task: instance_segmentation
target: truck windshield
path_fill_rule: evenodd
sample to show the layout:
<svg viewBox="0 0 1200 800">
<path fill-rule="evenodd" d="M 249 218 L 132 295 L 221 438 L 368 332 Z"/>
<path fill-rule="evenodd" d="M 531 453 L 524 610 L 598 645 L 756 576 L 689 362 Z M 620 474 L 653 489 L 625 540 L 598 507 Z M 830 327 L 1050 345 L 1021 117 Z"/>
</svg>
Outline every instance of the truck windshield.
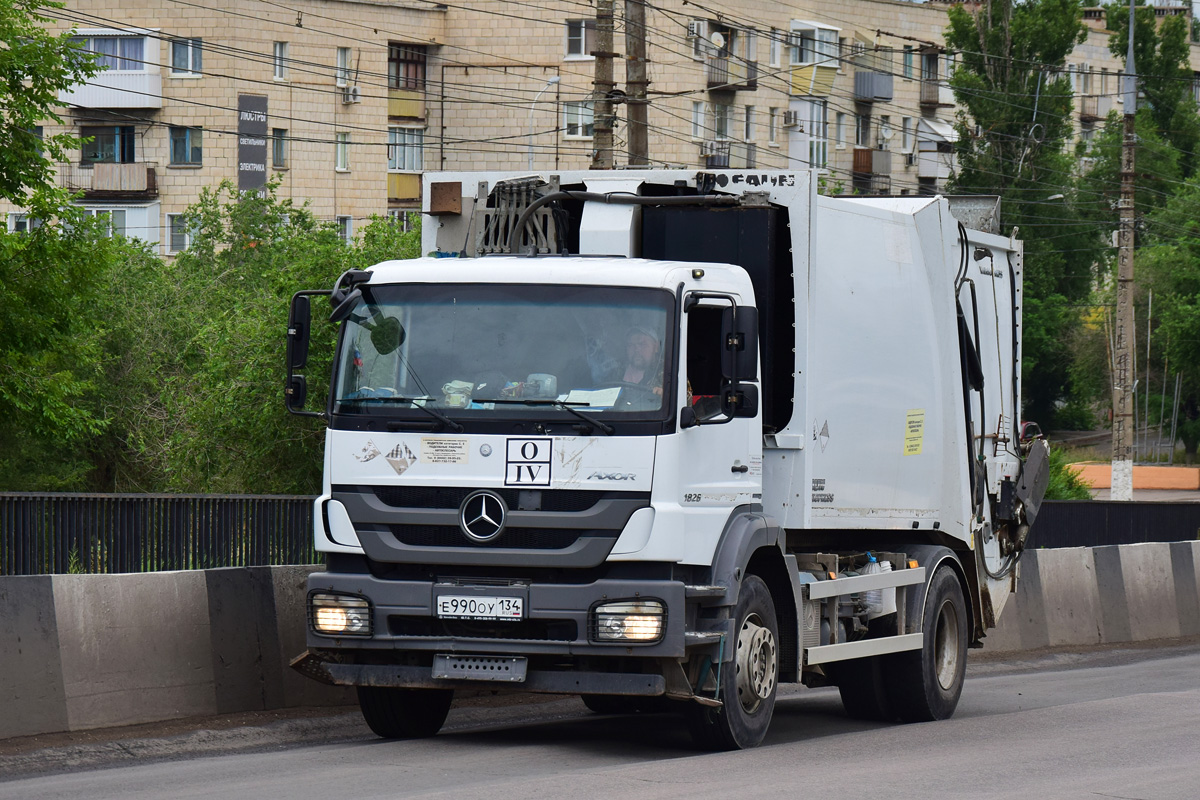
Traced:
<svg viewBox="0 0 1200 800">
<path fill-rule="evenodd" d="M 668 356 L 673 352 L 672 295 L 665 290 L 555 285 L 461 285 L 407 284 L 363 287 L 363 301 L 348 318 L 342 337 L 335 381 L 334 412 L 429 420 L 431 416 L 460 423 L 489 418 L 578 421 L 564 406 L 610 421 L 665 418 L 670 392 L 664 390 Z"/>
</svg>

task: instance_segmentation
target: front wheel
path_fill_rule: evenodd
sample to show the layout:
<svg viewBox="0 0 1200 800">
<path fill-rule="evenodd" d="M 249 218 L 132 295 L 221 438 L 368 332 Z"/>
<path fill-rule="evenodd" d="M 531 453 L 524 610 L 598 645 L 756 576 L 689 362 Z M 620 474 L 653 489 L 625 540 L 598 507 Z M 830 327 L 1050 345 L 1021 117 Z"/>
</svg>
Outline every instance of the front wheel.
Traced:
<svg viewBox="0 0 1200 800">
<path fill-rule="evenodd" d="M 723 665 L 720 683 L 722 706 L 716 708 L 694 705 L 688 706 L 688 723 L 694 740 L 699 747 L 712 750 L 735 750 L 758 746 L 765 736 L 773 714 L 779 669 L 778 628 L 774 605 L 767 586 L 758 576 L 750 575 L 743 582 L 735 612 L 737 623 L 732 662 Z"/>
<path fill-rule="evenodd" d="M 357 690 L 360 709 L 370 729 L 380 737 L 392 739 L 411 739 L 432 737 L 440 730 L 448 714 L 453 697 L 453 690 L 441 689 L 412 689 L 359 686 Z"/>
<path fill-rule="evenodd" d="M 923 619 L 924 642 L 921 649 L 897 654 L 890 657 L 890 668 L 885 672 L 892 711 L 905 723 L 946 719 L 953 715 L 960 697 L 965 676 L 968 639 L 968 612 L 960 582 L 952 569 L 944 567 L 936 572 L 929 584 Z"/>
</svg>

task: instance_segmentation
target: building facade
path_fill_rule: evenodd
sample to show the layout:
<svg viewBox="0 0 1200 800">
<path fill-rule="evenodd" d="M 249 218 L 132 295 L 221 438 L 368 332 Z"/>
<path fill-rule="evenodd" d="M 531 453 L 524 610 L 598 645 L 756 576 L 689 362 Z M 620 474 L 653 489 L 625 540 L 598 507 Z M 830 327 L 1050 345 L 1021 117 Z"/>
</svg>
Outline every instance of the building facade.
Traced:
<svg viewBox="0 0 1200 800">
<path fill-rule="evenodd" d="M 420 173 L 429 170 L 587 169 L 596 144 L 593 93 L 597 50 L 594 7 L 564 0 L 440 4 L 402 0 L 215 0 L 205 4 L 155 0 L 68 0 L 66 8 L 50 12 L 57 30 L 73 29 L 83 47 L 97 54 L 106 71 L 61 96 L 65 130 L 91 140 L 59 165 L 58 181 L 81 194 L 79 204 L 109 221 L 110 230 L 152 242 L 168 255 L 188 246 L 188 232 L 181 215 L 203 189 L 227 180 L 244 189 L 275 181 L 281 196 L 308 203 L 318 217 L 336 222 L 347 239 L 374 215 L 404 215 L 420 206 Z M 825 169 L 830 190 L 899 194 L 939 192 L 954 169 L 954 99 L 947 82 L 956 60 L 943 46 L 947 4 L 875 0 L 804 0 L 789 4 L 757 0 L 715 6 L 667 0 L 646 8 L 649 163 L 696 168 Z M 1102 9 L 1086 10 L 1089 33 L 1067 65 L 1077 93 L 1074 124 L 1085 142 L 1119 101 L 1121 61 L 1109 54 Z M 617 91 L 614 166 L 629 164 L 627 109 Z M 617 2 L 614 71 L 618 90 L 625 88 L 623 2 Z M 10 230 L 31 224 L 17 208 L 3 208 Z M 1191 14 L 1187 7 L 1165 4 L 1159 15 Z"/>
</svg>

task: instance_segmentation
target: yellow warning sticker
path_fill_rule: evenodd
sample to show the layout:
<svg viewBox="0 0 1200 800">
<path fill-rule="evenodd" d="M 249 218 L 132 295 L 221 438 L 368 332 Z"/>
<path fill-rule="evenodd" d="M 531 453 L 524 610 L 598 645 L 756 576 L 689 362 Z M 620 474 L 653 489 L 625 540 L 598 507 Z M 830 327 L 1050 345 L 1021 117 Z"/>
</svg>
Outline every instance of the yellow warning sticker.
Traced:
<svg viewBox="0 0 1200 800">
<path fill-rule="evenodd" d="M 904 447 L 904 456 L 917 455 L 922 453 L 924 434 L 925 409 L 912 409 L 907 411 L 906 416 Z"/>
</svg>

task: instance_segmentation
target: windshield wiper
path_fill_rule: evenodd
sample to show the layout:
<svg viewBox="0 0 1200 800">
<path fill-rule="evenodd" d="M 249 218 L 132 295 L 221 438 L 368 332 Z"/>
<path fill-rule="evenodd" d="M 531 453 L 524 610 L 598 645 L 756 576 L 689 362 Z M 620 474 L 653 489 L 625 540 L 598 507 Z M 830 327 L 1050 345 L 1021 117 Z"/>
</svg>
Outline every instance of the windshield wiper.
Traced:
<svg viewBox="0 0 1200 800">
<path fill-rule="evenodd" d="M 456 433 L 461 433 L 465 430 L 462 425 L 434 407 L 423 403 L 419 405 L 417 401 L 428 401 L 437 399 L 432 397 L 359 397 L 339 400 L 339 403 L 347 404 L 351 403 L 358 404 L 408 404 L 425 412 L 436 419 Z"/>
<path fill-rule="evenodd" d="M 533 406 L 548 405 L 567 411 L 586 423 L 597 428 L 607 435 L 613 435 L 615 429 L 606 423 L 577 409 L 576 406 L 590 406 L 590 403 L 569 403 L 565 401 L 556 399 L 499 399 L 479 400 L 480 403 L 519 404 Z"/>
</svg>

